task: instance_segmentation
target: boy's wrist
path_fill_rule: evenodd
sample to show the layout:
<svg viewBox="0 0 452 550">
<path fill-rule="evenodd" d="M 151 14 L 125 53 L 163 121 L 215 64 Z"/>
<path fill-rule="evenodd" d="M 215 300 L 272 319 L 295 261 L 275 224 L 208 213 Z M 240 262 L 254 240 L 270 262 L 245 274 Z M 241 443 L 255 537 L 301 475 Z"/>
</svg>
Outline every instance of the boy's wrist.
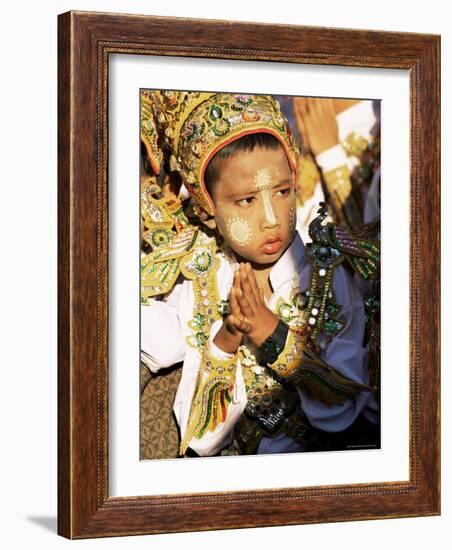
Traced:
<svg viewBox="0 0 452 550">
<path fill-rule="evenodd" d="M 274 331 L 278 325 L 279 319 L 276 315 L 269 311 L 270 315 L 264 319 L 261 325 L 254 330 L 250 331 L 248 335 L 249 338 L 255 346 L 260 347 Z"/>
<path fill-rule="evenodd" d="M 213 340 L 213 343 L 219 348 L 226 353 L 235 354 L 241 344 L 242 338 L 242 334 L 233 335 L 223 324 Z"/>
<path fill-rule="evenodd" d="M 259 348 L 260 359 L 263 364 L 269 366 L 276 362 L 281 353 L 285 349 L 289 330 L 289 326 L 281 320 L 278 320 L 278 324 L 273 332 L 262 344 Z"/>
</svg>

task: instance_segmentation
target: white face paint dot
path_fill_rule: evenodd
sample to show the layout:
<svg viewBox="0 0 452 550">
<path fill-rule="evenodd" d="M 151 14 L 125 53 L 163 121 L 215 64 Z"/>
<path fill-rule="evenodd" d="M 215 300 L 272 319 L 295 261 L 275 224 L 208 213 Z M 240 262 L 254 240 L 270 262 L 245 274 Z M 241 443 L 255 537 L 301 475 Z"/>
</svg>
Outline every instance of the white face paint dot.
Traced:
<svg viewBox="0 0 452 550">
<path fill-rule="evenodd" d="M 243 245 L 248 244 L 251 240 L 251 232 L 250 228 L 248 224 L 245 220 L 238 218 L 234 218 L 228 221 L 228 231 L 232 239 L 236 244 Z"/>
<path fill-rule="evenodd" d="M 271 177 L 269 172 L 268 169 L 260 169 L 257 173 L 255 177 L 255 182 L 258 189 L 267 188 L 270 186 L 271 182 Z"/>
</svg>

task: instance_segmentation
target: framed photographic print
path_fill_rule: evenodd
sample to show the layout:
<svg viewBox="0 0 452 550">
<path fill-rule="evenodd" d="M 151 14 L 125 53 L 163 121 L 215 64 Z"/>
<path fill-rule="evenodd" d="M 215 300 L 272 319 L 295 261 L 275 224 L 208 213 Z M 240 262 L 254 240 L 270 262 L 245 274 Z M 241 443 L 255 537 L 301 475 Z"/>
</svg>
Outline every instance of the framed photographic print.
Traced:
<svg viewBox="0 0 452 550">
<path fill-rule="evenodd" d="M 59 531 L 68 538 L 80 538 L 439 514 L 439 36 L 112 14 L 70 12 L 59 16 Z"/>
</svg>

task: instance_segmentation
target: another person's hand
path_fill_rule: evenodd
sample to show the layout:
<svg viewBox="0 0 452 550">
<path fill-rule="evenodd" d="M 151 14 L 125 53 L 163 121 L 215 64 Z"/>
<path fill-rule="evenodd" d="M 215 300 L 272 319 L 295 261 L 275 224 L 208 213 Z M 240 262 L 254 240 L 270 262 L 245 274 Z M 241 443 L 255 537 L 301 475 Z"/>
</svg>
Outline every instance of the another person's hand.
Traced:
<svg viewBox="0 0 452 550">
<path fill-rule="evenodd" d="M 240 310 L 246 324 L 245 331 L 250 340 L 257 346 L 261 346 L 268 337 L 274 332 L 279 321 L 278 317 L 267 307 L 265 303 L 263 290 L 259 288 L 253 271 L 250 264 L 240 264 L 240 289 L 237 293 L 237 299 Z"/>
<path fill-rule="evenodd" d="M 241 292 L 239 272 L 238 271 L 234 273 L 233 285 L 230 292 L 229 306 L 230 304 L 230 314 L 224 319 L 223 324 L 213 340 L 214 344 L 227 353 L 235 353 L 242 342 L 243 336 L 249 328 L 249 324 L 245 321 L 240 309 L 237 298 L 238 293 Z"/>
<path fill-rule="evenodd" d="M 304 98 L 298 97 L 293 99 L 293 105 L 296 122 L 304 144 L 314 156 L 315 156 L 340 143 L 337 123 L 335 106 L 332 99 L 322 98 Z"/>
</svg>

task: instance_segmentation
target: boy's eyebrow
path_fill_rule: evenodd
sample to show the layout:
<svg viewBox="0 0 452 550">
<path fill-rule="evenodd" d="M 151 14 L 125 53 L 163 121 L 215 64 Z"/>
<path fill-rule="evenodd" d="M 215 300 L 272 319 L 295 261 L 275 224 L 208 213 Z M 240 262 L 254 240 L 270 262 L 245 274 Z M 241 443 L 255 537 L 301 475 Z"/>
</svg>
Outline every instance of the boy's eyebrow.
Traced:
<svg viewBox="0 0 452 550">
<path fill-rule="evenodd" d="M 231 198 L 245 197 L 247 196 L 254 195 L 260 192 L 260 191 L 261 190 L 254 186 L 255 187 L 250 187 L 248 190 L 244 190 L 236 193 L 232 192 L 226 194 L 226 197 Z M 293 183 L 292 182 L 292 177 L 287 177 L 271 186 L 271 189 L 284 185 Z"/>
<path fill-rule="evenodd" d="M 277 182 L 270 186 L 271 189 L 273 189 L 282 185 L 286 185 L 287 184 L 292 183 L 292 178 L 288 177 L 283 179 L 278 182 Z M 259 187 L 254 187 L 255 191 L 259 191 L 260 190 Z"/>
<path fill-rule="evenodd" d="M 235 193 L 232 191 L 226 194 L 227 199 L 228 198 L 247 197 L 251 195 L 255 195 L 261 190 L 254 186 L 239 192 Z M 292 179 L 291 177 L 285 178 L 271 186 L 271 189 L 275 189 L 275 187 L 279 187 L 282 185 L 287 185 L 288 183 L 292 183 Z"/>
<path fill-rule="evenodd" d="M 292 177 L 289 177 L 285 178 L 278 183 L 273 186 L 273 187 L 277 187 L 277 186 L 289 183 L 292 183 Z"/>
<path fill-rule="evenodd" d="M 234 192 L 227 193 L 226 197 L 231 197 L 235 198 L 240 197 L 254 195 L 258 193 L 260 191 L 259 190 L 255 188 L 251 188 L 248 190 L 246 190 L 239 192 L 234 193 Z"/>
</svg>

